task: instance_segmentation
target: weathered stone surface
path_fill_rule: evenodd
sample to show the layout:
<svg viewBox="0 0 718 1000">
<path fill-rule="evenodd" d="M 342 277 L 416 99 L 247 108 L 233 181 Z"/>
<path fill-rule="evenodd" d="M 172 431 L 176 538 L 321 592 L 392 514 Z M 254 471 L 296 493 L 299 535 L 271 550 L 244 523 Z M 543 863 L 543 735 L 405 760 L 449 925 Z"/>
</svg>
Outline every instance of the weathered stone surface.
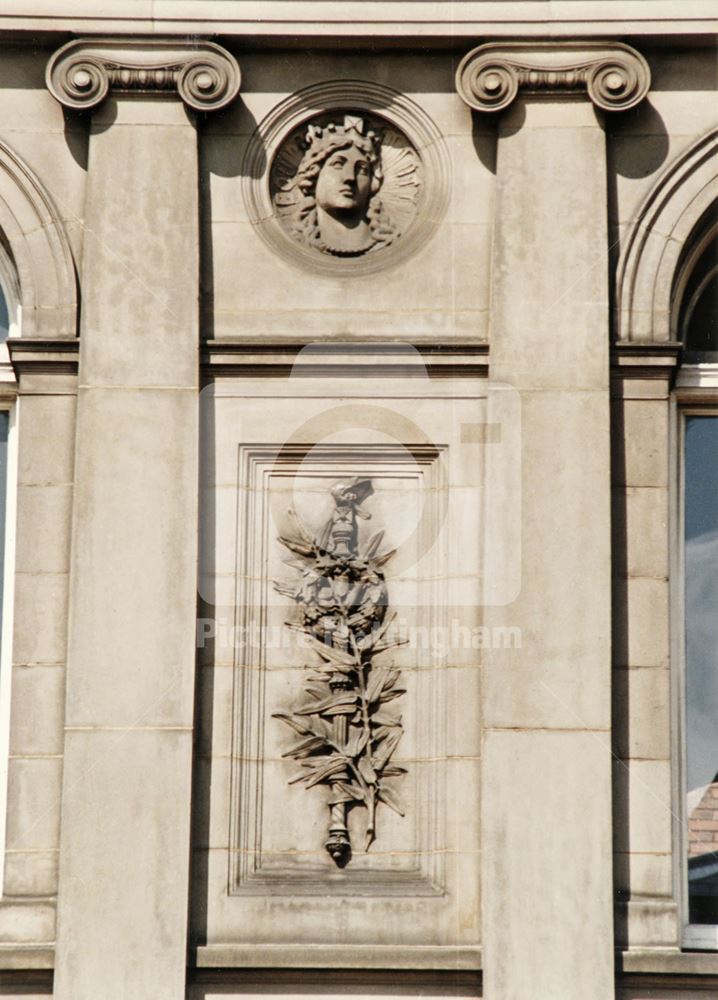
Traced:
<svg viewBox="0 0 718 1000">
<path fill-rule="evenodd" d="M 708 2 L 614 4 L 596 20 L 596 4 L 419 5 L 339 5 L 293 4 L 287 19 L 252 4 L 203 3 L 201 16 L 173 0 L 137 4 L 122 18 L 107 4 L 6 1 L 0 75 L 0 226 L 11 245 L 20 233 L 26 257 L 14 251 L 23 288 L 23 335 L 74 335 L 75 264 L 83 315 L 80 414 L 75 435 L 75 375 L 38 364 L 22 376 L 18 417 L 18 492 L 7 842 L 0 920 L 0 969 L 26 970 L 25 986 L 0 976 L 2 997 L 48 997 L 55 936 L 54 896 L 60 888 L 56 989 L 62 1000 L 167 1000 L 251 996 L 477 996 L 477 981 L 431 979 L 430 969 L 484 969 L 490 1000 L 605 1000 L 611 996 L 614 935 L 624 976 L 654 976 L 651 987 L 615 986 L 621 1000 L 709 995 L 718 972 L 715 955 L 680 952 L 675 741 L 671 726 L 675 657 L 669 641 L 673 460 L 670 377 L 647 367 L 617 382 L 609 442 L 607 345 L 626 317 L 610 325 L 608 283 L 635 232 L 647 233 L 630 328 L 637 343 L 669 333 L 676 261 L 715 184 L 700 138 L 715 127 L 715 61 Z M 348 427 L 369 406 L 398 409 L 415 427 L 404 441 L 449 445 L 444 481 L 452 501 L 432 557 L 406 564 L 391 582 L 392 605 L 414 630 L 411 651 L 400 651 L 404 735 L 394 758 L 409 769 L 408 817 L 383 817 L 376 845 L 357 862 L 386 876 L 421 868 L 448 895 L 384 895 L 362 885 L 342 897 L 334 872 L 309 895 L 228 891 L 252 840 L 233 828 L 241 822 L 260 829 L 259 870 L 303 865 L 296 844 L 312 843 L 323 866 L 327 806 L 319 790 L 288 785 L 287 744 L 268 717 L 274 704 L 295 704 L 308 655 L 295 645 L 267 644 L 260 687 L 255 654 L 234 644 L 238 577 L 251 583 L 250 616 L 281 634 L 288 614 L 267 581 L 286 570 L 274 549 L 238 572 L 237 549 L 274 536 L 282 520 L 271 511 L 247 536 L 236 512 L 246 491 L 262 496 L 268 479 L 238 490 L 238 444 L 265 440 L 386 446 L 396 418 Z M 331 276 L 290 262 L 266 246 L 246 205 L 246 147 L 259 124 L 302 88 L 352 83 L 395 88 L 434 121 L 451 165 L 451 191 L 430 243 L 376 274 Z M 95 115 L 87 153 L 89 118 L 62 109 L 43 84 L 53 36 L 165 31 L 241 43 L 246 95 L 219 115 L 194 122 L 179 100 L 110 97 Z M 455 38 L 575 36 L 577 23 L 586 37 L 631 36 L 649 61 L 654 86 L 645 102 L 605 124 L 580 92 L 519 98 L 501 121 L 471 112 L 454 91 Z M 490 374 L 522 394 L 519 479 L 496 479 L 491 434 L 473 405 L 481 390 L 467 377 L 449 385 L 446 374 L 478 359 L 444 354 L 441 378 L 371 378 L 376 358 L 352 378 L 326 373 L 283 383 L 281 343 L 420 342 L 429 349 L 491 341 Z M 196 405 L 199 333 L 237 348 L 256 347 L 220 386 L 227 395 L 198 445 Z M 372 524 L 404 544 L 425 494 L 386 478 Z M 264 816 L 237 807 L 237 776 L 251 774 L 258 748 L 233 742 L 239 724 L 263 733 Z M 55 208 L 15 197 L 5 167 L 16 154 L 35 173 Z M 647 231 L 639 214 L 647 195 L 660 190 L 660 204 L 684 206 Z M 196 589 L 213 633 L 199 652 L 200 676 L 193 686 Z M 322 522 L 321 490 L 304 481 L 294 498 L 309 522 Z M 516 594 L 483 609 L 519 546 Z M 66 747 L 64 743 L 70 547 L 73 552 Z M 66 750 L 62 872 L 58 880 L 62 751 Z M 64 271 L 52 262 L 59 223 L 68 243 Z M 612 937 L 609 823 L 614 833 L 613 882 L 618 904 Z M 186 974 L 185 928 L 189 892 L 194 936 Z M 278 511 L 290 494 L 270 470 Z M 197 449 L 207 460 L 197 510 Z M 667 975 L 684 977 L 681 989 L 657 985 Z M 218 352 L 202 347 L 210 380 Z M 606 772 L 615 752 L 613 797 Z M 195 695 L 199 730 L 192 749 Z M 48 970 L 43 986 L 29 970 Z"/>
<path fill-rule="evenodd" d="M 8 763 L 8 799 L 12 806 L 8 813 L 5 844 L 8 849 L 51 849 L 57 846 L 59 833 L 62 760 L 58 755 L 11 758 Z"/>
<path fill-rule="evenodd" d="M 479 553 L 478 523 L 469 513 L 479 504 L 482 451 L 460 428 L 483 425 L 483 402 L 467 394 L 470 382 L 367 380 L 320 378 L 254 383 L 250 399 L 236 383 L 226 382 L 206 398 L 206 419 L 215 430 L 207 459 L 217 490 L 207 490 L 202 505 L 209 518 L 203 538 L 202 566 L 213 586 L 202 596 L 210 602 L 229 580 L 236 588 L 236 608 L 220 604 L 213 643 L 214 666 L 202 667 L 202 728 L 196 786 L 195 893 L 209 896 L 206 958 L 239 953 L 251 941 L 254 952 L 273 964 L 298 941 L 329 965 L 348 960 L 357 965 L 373 942 L 378 951 L 373 962 L 385 965 L 391 952 L 430 950 L 433 964 L 455 966 L 457 949 L 465 949 L 463 961 L 478 961 L 479 876 L 478 814 L 480 781 L 479 668 L 484 649 L 474 639 L 478 627 Z M 375 493 L 363 504 L 373 521 L 359 525 L 362 539 L 384 528 L 383 548 L 398 548 L 386 568 L 390 611 L 398 612 L 397 635 L 404 629 L 409 644 L 382 655 L 401 672 L 402 695 L 396 699 L 404 731 L 391 760 L 409 772 L 395 783 L 407 816 L 378 809 L 375 842 L 363 853 L 361 811 L 348 817 L 353 857 L 338 871 L 326 854 L 326 801 L 321 789 L 286 783 L 294 772 L 286 757 L 292 740 L 282 723 L 259 715 L 300 705 L 308 656 L 283 623 L 299 613 L 283 594 L 292 573 L 274 536 L 297 534 L 285 511 L 291 504 L 307 531 L 318 532 L 333 510 L 328 488 L 348 476 L 370 477 Z M 232 670 L 231 628 L 242 628 Z M 235 703 L 231 718 L 226 707 L 234 672 Z M 273 458 L 281 439 L 287 439 L 281 466 Z M 271 579 L 283 581 L 280 595 L 266 589 Z M 253 625 L 262 625 L 258 641 L 246 641 Z M 300 439 L 318 442 L 305 456 Z M 301 922 L 292 917 L 301 894 Z M 271 392 L 271 421 L 263 394 Z M 351 907 L 341 904 L 344 893 L 352 897 Z"/>
<path fill-rule="evenodd" d="M 64 669 L 55 665 L 34 665 L 14 668 L 12 680 L 13 706 L 10 735 L 10 754 L 14 756 L 27 755 L 61 755 L 63 750 L 64 704 L 65 682 Z"/>
<path fill-rule="evenodd" d="M 624 761 L 614 760 L 614 811 L 616 818 L 614 842 L 619 850 L 628 843 L 631 849 L 641 853 L 669 853 L 671 849 L 673 828 L 676 821 L 672 809 L 670 760 L 636 760 Z"/>
<path fill-rule="evenodd" d="M 614 669 L 612 685 L 614 706 L 613 720 L 615 752 L 623 758 L 634 758 L 667 760 L 670 756 L 671 749 L 670 728 L 670 672 L 664 667 L 623 667 Z"/>
<path fill-rule="evenodd" d="M 607 231 L 603 204 L 606 188 L 604 136 L 590 103 L 551 95 L 548 100 L 517 100 L 499 121 L 498 134 L 495 258 L 492 270 L 491 376 L 516 388 L 522 396 L 520 541 L 521 581 L 515 601 L 507 607 L 486 609 L 486 622 L 507 621 L 521 629 L 520 649 L 487 650 L 483 689 L 485 735 L 483 756 L 482 855 L 484 982 L 488 994 L 501 1000 L 529 996 L 541 1000 L 572 994 L 578 982 L 586 999 L 613 996 L 612 871 L 610 852 L 610 605 L 611 601 L 607 285 L 605 268 L 588 265 Z M 567 956 L 560 927 L 576 911 L 581 910 L 581 944 Z M 511 809 L 517 793 L 522 811 Z M 576 258 L 588 263 L 576 273 Z M 531 815 L 530 830 L 519 818 Z"/>
<path fill-rule="evenodd" d="M 85 245 L 83 281 L 85 290 L 78 399 L 73 558 L 70 575 L 70 642 L 68 656 L 58 939 L 55 996 L 71 1000 L 133 996 L 173 999 L 184 991 L 189 848 L 196 579 L 196 542 L 193 528 L 197 517 L 197 272 L 198 246 L 196 132 L 172 103 L 139 101 L 112 121 L 113 102 L 106 102 L 91 131 L 86 217 L 92 237 Z M 120 161 L 126 171 L 123 185 L 115 184 L 114 167 Z"/>
<path fill-rule="evenodd" d="M 90 998 L 100 985 L 105 994 L 116 988 L 120 997 L 129 982 L 140 996 L 175 996 L 185 988 L 185 939 L 177 930 L 186 905 L 187 881 L 177 875 L 187 870 L 192 733 L 189 729 L 118 728 L 67 731 L 65 755 L 72 774 L 82 761 L 82 779 L 64 786 L 61 873 L 62 896 L 59 914 L 59 943 L 63 949 L 56 970 L 55 995 Z M 116 966 L 105 950 L 109 922 L 120 945 Z M 118 956 L 133 953 L 144 958 L 129 966 Z M 71 823 L 73 834 L 69 841 L 65 839 Z"/>
<path fill-rule="evenodd" d="M 604 816 L 605 802 L 610 799 L 610 771 L 605 734 L 537 731 L 522 732 L 488 731 L 484 741 L 485 779 L 482 792 L 484 934 L 484 984 L 488 996 L 552 998 L 567 994 L 566 982 L 582 982 L 581 992 L 596 996 L 610 996 L 613 988 L 612 936 L 609 929 L 612 896 L 610 844 Z M 601 962 L 594 958 L 590 977 L 583 967 L 586 953 L 597 955 L 597 942 L 607 942 Z M 567 953 L 560 926 L 572 919 L 574 947 Z M 502 923 L 501 945 L 486 928 Z M 579 911 L 583 917 L 576 923 L 571 915 Z M 522 932 L 520 936 L 508 930 L 519 926 Z M 522 886 L 521 893 L 514 893 L 512 886 Z M 530 815 L 531 823 L 520 820 Z M 515 802 L 522 802 L 519 814 Z"/>
<path fill-rule="evenodd" d="M 29 851 L 7 851 L 5 857 L 3 892 L 6 897 L 51 897 L 56 895 L 58 883 L 58 849 L 48 851 L 33 850 Z"/>
</svg>

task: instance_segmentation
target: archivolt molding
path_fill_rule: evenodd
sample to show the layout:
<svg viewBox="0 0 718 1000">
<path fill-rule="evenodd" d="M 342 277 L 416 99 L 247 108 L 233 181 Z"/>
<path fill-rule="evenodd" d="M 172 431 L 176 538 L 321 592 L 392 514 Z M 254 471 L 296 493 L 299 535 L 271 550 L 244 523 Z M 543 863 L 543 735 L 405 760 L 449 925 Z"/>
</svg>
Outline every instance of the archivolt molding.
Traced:
<svg viewBox="0 0 718 1000">
<path fill-rule="evenodd" d="M 76 337 L 77 286 L 71 250 L 60 216 L 50 196 L 34 173 L 6 144 L 0 142 L 0 229 L 6 241 L 16 269 L 19 287 L 18 293 L 22 308 L 22 336 L 38 338 Z"/>
<path fill-rule="evenodd" d="M 533 93 L 567 94 L 585 92 L 596 107 L 606 111 L 626 110 L 638 104 L 647 95 L 650 85 L 650 70 L 643 56 L 630 47 L 621 43 L 563 42 L 552 43 L 530 42 L 497 42 L 479 46 L 466 55 L 457 69 L 456 85 L 460 98 L 475 111 L 496 112 L 506 109 L 521 91 Z"/>
<path fill-rule="evenodd" d="M 718 126 L 694 143 L 670 165 L 652 189 L 637 213 L 620 258 L 617 274 L 617 302 L 616 332 L 618 341 L 664 342 L 677 339 L 672 298 L 674 280 L 683 249 L 695 226 L 718 196 Z"/>
<path fill-rule="evenodd" d="M 157 40 L 134 42 L 111 39 L 79 39 L 71 42 L 59 49 L 49 60 L 46 73 L 46 83 L 53 96 L 65 107 L 76 110 L 90 110 L 100 105 L 110 92 L 179 96 L 188 107 L 196 111 L 211 111 L 223 108 L 237 96 L 241 81 L 239 67 L 233 56 L 219 45 L 204 41 L 187 44 Z"/>
</svg>

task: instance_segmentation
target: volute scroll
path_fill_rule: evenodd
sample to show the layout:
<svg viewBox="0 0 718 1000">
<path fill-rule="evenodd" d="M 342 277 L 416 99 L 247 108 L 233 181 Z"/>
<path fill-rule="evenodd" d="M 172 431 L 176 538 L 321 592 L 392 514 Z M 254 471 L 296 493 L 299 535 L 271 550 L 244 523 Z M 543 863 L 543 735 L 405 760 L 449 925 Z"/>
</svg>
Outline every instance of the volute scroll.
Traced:
<svg viewBox="0 0 718 1000">
<path fill-rule="evenodd" d="M 596 107 L 604 111 L 622 111 L 634 107 L 644 99 L 650 87 L 650 70 L 644 56 L 623 43 L 491 43 L 475 48 L 464 57 L 457 70 L 456 85 L 460 97 L 473 111 L 498 112 L 509 107 L 520 92 L 551 95 L 585 93 Z"/>
<path fill-rule="evenodd" d="M 220 46 L 210 42 L 200 42 L 184 45 L 180 43 L 149 40 L 133 44 L 122 40 L 80 39 L 63 46 L 50 58 L 46 72 L 46 82 L 49 90 L 62 105 L 73 110 L 92 110 L 100 105 L 111 92 L 131 95 L 164 96 L 179 96 L 186 106 L 196 111 L 219 111 L 238 95 L 241 79 L 239 67 L 233 56 Z"/>
</svg>

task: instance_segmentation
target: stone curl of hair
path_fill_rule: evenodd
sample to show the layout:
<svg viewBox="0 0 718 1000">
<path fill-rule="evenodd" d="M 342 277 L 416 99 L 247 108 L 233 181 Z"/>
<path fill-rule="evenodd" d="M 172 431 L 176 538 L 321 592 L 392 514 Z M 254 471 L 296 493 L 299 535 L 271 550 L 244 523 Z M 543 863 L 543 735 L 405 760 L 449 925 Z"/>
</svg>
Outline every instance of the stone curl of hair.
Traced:
<svg viewBox="0 0 718 1000">
<path fill-rule="evenodd" d="M 294 180 L 294 185 L 302 194 L 296 206 L 292 230 L 302 242 L 319 250 L 337 255 L 341 252 L 327 245 L 321 238 L 316 205 L 316 185 L 319 174 L 325 162 L 335 152 L 355 146 L 367 157 L 371 170 L 371 194 L 366 215 L 373 241 L 370 250 L 388 246 L 400 234 L 398 229 L 392 222 L 379 194 L 384 178 L 380 152 L 370 137 L 325 134 L 322 138 L 313 141 L 300 162 Z"/>
</svg>

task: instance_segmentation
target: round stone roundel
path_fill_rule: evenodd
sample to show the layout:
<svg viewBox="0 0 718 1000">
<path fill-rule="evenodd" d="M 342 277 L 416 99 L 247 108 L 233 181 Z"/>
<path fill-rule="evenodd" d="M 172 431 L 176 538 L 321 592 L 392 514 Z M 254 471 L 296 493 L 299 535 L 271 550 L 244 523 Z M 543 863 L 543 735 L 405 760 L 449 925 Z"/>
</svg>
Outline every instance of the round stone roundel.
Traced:
<svg viewBox="0 0 718 1000">
<path fill-rule="evenodd" d="M 423 164 L 414 146 L 402 131 L 377 115 L 358 111 L 348 112 L 344 110 L 315 116 L 296 127 L 281 144 L 272 162 L 270 176 L 270 193 L 276 219 L 291 240 L 318 255 L 347 258 L 375 255 L 395 244 L 410 231 L 420 209 L 424 185 Z"/>
</svg>

